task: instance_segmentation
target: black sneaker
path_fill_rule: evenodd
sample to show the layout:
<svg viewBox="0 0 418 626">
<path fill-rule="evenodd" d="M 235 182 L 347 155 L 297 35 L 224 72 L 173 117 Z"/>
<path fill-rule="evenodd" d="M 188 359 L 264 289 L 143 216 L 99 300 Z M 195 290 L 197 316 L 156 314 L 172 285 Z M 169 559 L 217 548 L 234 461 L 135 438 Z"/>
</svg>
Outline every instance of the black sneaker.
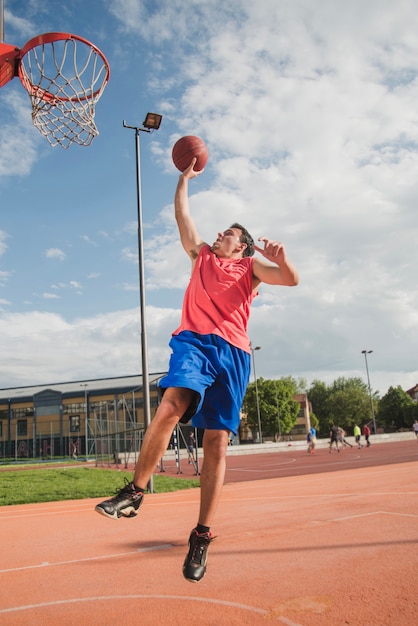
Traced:
<svg viewBox="0 0 418 626">
<path fill-rule="evenodd" d="M 135 517 L 142 502 L 144 494 L 142 493 L 136 492 L 133 482 L 127 482 L 125 478 L 125 486 L 119 490 L 115 496 L 99 504 L 94 508 L 97 512 L 108 517 L 115 519 L 122 517 Z"/>
<path fill-rule="evenodd" d="M 183 566 L 183 574 L 185 578 L 191 582 L 199 582 L 204 576 L 206 571 L 207 553 L 209 545 L 215 538 L 210 532 L 208 533 L 198 534 L 196 529 L 192 530 L 189 540 L 189 551 L 185 559 Z"/>
</svg>

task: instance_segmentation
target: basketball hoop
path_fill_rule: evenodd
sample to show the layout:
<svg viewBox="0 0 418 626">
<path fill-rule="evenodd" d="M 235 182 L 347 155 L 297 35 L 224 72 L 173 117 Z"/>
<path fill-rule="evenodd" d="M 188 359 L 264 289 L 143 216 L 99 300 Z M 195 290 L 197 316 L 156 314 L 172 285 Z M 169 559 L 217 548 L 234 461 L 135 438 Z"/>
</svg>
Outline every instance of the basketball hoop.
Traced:
<svg viewBox="0 0 418 626">
<path fill-rule="evenodd" d="M 27 42 L 18 54 L 17 74 L 30 97 L 32 105 L 32 119 L 35 126 L 47 139 L 51 146 L 61 145 L 65 149 L 74 143 L 88 147 L 99 133 L 94 121 L 96 104 L 106 87 L 110 74 L 109 64 L 100 50 L 90 42 L 76 35 L 65 33 L 48 33 L 34 38 Z"/>
</svg>

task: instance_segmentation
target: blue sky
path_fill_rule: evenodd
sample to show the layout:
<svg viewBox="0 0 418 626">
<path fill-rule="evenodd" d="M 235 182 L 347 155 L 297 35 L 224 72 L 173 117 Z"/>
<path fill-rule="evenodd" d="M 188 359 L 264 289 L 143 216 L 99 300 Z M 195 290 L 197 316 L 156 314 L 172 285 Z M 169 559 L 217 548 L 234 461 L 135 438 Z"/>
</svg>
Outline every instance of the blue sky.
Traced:
<svg viewBox="0 0 418 626">
<path fill-rule="evenodd" d="M 264 287 L 251 312 L 250 338 L 261 350 L 256 353 L 258 376 L 273 378 L 287 375 L 330 382 L 339 376 L 366 376 L 363 349 L 374 350 L 369 359 L 371 386 L 383 395 L 391 384 L 408 389 L 418 382 L 417 210 L 418 182 L 418 18 L 413 2 L 385 0 L 302 0 L 160 1 L 118 0 L 107 1 L 5 0 L 5 41 L 18 47 L 37 34 L 53 31 L 72 32 L 90 40 L 104 52 L 111 66 L 110 82 L 96 108 L 96 121 L 100 134 L 89 147 L 52 148 L 32 124 L 29 98 L 17 78 L 0 90 L 0 388 L 140 373 L 140 363 L 134 133 L 122 124 L 141 125 L 148 110 L 163 114 L 161 130 L 141 137 L 141 166 L 144 225 L 149 371 L 163 371 L 167 366 L 169 333 L 178 325 L 182 296 L 189 277 L 189 262 L 179 243 L 172 212 L 177 173 L 171 162 L 171 147 L 182 134 L 198 134 L 208 143 L 210 158 L 206 171 L 190 185 L 192 211 L 203 238 L 210 242 L 233 221 L 244 223 L 253 235 L 282 240 L 302 282 L 296 289 Z"/>
</svg>

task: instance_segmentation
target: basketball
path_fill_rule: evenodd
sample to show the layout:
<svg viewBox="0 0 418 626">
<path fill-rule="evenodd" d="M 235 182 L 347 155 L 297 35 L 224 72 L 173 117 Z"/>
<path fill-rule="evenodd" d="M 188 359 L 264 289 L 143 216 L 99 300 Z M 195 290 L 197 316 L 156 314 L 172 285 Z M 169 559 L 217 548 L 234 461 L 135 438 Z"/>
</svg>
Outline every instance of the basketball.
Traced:
<svg viewBox="0 0 418 626">
<path fill-rule="evenodd" d="M 174 144 L 172 151 L 172 160 L 177 169 L 182 172 L 188 168 L 193 158 L 197 158 L 197 162 L 195 164 L 193 169 L 196 171 L 200 171 L 206 166 L 208 159 L 208 150 L 204 141 L 197 136 L 189 135 L 181 138 Z"/>
</svg>

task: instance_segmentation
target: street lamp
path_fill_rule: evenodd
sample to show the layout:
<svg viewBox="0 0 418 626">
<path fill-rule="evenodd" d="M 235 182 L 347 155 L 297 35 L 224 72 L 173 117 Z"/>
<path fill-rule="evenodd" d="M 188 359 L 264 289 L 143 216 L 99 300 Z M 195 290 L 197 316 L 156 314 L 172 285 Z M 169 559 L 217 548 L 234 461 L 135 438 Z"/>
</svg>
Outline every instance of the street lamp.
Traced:
<svg viewBox="0 0 418 626">
<path fill-rule="evenodd" d="M 255 362 L 255 357 L 254 352 L 261 349 L 261 347 L 257 346 L 253 348 L 250 343 L 250 347 L 252 355 L 253 368 L 255 385 L 256 398 L 256 402 L 258 422 L 259 437 L 258 438 L 261 443 L 263 442 L 262 438 L 261 423 L 260 410 L 258 390 L 256 371 Z"/>
<path fill-rule="evenodd" d="M 366 367 L 367 376 L 368 384 L 368 388 L 370 400 L 372 416 L 374 434 L 376 434 L 376 425 L 374 409 L 372 396 L 370 382 L 369 372 L 368 365 L 367 354 L 370 354 L 374 351 L 370 350 L 362 350 L 361 353 L 364 354 Z"/>
<path fill-rule="evenodd" d="M 85 409 L 85 439 L 86 457 L 86 461 L 88 457 L 88 408 L 87 389 L 88 385 L 87 383 L 83 383 L 79 386 L 84 387 Z"/>
<path fill-rule="evenodd" d="M 140 302 L 141 338 L 142 380 L 143 395 L 144 417 L 144 426 L 146 431 L 151 421 L 148 363 L 146 320 L 145 291 L 144 257 L 143 246 L 143 225 L 142 214 L 141 191 L 140 150 L 140 132 L 150 133 L 154 130 L 158 130 L 161 124 L 162 116 L 155 113 L 147 113 L 146 117 L 141 127 L 135 126 L 129 126 L 123 120 L 123 126 L 135 131 L 136 176 L 137 198 L 138 245 L 139 284 Z M 151 493 L 153 491 L 153 480 L 151 475 L 148 487 Z"/>
<path fill-rule="evenodd" d="M 280 417 L 279 398 L 279 392 L 277 387 L 276 389 L 276 396 L 277 414 L 278 419 L 279 437 L 280 442 L 281 440 L 281 428 Z"/>
</svg>

